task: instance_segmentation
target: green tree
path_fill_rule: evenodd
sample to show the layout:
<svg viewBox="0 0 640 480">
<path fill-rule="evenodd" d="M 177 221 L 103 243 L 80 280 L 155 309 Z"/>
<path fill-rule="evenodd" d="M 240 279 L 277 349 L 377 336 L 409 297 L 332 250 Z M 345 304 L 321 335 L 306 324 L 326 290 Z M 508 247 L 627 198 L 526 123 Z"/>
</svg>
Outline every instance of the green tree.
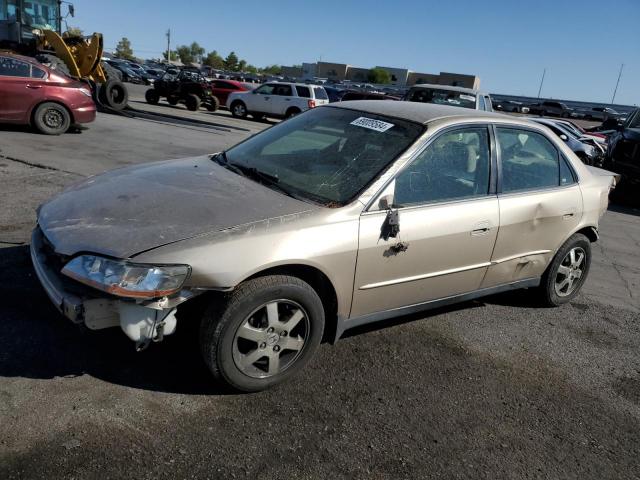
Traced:
<svg viewBox="0 0 640 480">
<path fill-rule="evenodd" d="M 187 64 L 194 62 L 194 58 L 191 52 L 191 46 L 181 45 L 176 48 L 176 51 L 182 63 Z"/>
<path fill-rule="evenodd" d="M 163 56 L 164 60 L 174 61 L 178 60 L 179 57 L 177 51 L 173 50 L 171 50 L 170 53 L 170 58 L 167 58 L 167 51 L 163 52 Z"/>
<path fill-rule="evenodd" d="M 67 33 L 72 36 L 82 36 L 84 35 L 83 30 L 78 27 L 72 27 L 72 26 L 67 28 Z"/>
<path fill-rule="evenodd" d="M 216 50 L 208 53 L 204 60 L 204 64 L 209 66 L 215 69 L 224 69 L 225 67 L 224 59 L 220 56 Z"/>
<path fill-rule="evenodd" d="M 249 64 L 245 67 L 245 71 L 249 73 L 256 74 L 258 73 L 258 69 L 253 65 Z"/>
<path fill-rule="evenodd" d="M 232 51 L 225 59 L 224 61 L 225 65 L 225 68 L 232 71 L 236 71 L 238 68 L 238 64 L 239 60 L 236 54 Z"/>
<path fill-rule="evenodd" d="M 202 63 L 205 52 L 205 49 L 198 44 L 197 42 L 193 42 L 190 46 L 191 55 L 194 61 L 198 63 Z"/>
<path fill-rule="evenodd" d="M 386 84 L 390 83 L 391 79 L 389 74 L 386 70 L 379 68 L 374 68 L 369 70 L 367 77 L 369 82 L 376 84 Z"/>
<path fill-rule="evenodd" d="M 276 75 L 280 73 L 281 71 L 281 66 L 279 65 L 274 65 L 267 66 L 261 69 L 261 73 L 263 73 L 272 75 Z"/>
<path fill-rule="evenodd" d="M 134 58 L 133 49 L 132 51 L 131 42 L 124 36 L 118 43 L 115 50 L 115 55 L 120 58 L 131 60 Z"/>
<path fill-rule="evenodd" d="M 240 60 L 238 63 L 238 70 L 240 71 L 244 71 L 246 70 L 247 62 L 244 60 Z"/>
</svg>

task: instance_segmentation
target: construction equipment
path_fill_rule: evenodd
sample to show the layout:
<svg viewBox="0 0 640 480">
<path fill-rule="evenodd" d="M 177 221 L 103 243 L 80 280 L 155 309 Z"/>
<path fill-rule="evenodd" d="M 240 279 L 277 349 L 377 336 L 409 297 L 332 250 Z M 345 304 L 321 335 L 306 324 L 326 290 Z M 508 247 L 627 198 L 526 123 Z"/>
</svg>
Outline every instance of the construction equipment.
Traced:
<svg viewBox="0 0 640 480">
<path fill-rule="evenodd" d="M 62 33 L 62 3 L 68 4 L 68 11 L 64 18 L 75 15 L 73 4 L 60 0 L 0 0 L 0 50 L 6 50 L 35 58 L 39 61 L 70 76 L 86 82 L 90 85 L 97 104 L 107 110 L 122 111 L 127 105 L 128 93 L 115 69 L 101 61 L 103 50 L 103 34 L 95 33 L 89 37 L 67 32 Z"/>
</svg>

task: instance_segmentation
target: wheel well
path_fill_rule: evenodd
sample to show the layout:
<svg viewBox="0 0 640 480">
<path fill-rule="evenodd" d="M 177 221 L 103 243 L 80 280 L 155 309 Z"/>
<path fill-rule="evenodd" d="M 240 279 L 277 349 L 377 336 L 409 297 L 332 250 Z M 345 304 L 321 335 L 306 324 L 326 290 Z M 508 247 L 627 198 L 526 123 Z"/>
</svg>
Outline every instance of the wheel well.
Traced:
<svg viewBox="0 0 640 480">
<path fill-rule="evenodd" d="M 582 229 L 576 232 L 585 235 L 592 243 L 597 242 L 599 238 L 596 227 L 590 226 Z"/>
<path fill-rule="evenodd" d="M 292 112 L 301 112 L 301 109 L 298 107 L 291 107 L 286 110 L 287 113 Z"/>
<path fill-rule="evenodd" d="M 245 103 L 241 100 L 237 99 L 232 101 L 231 106 L 232 107 L 237 104 L 240 103 L 244 104 Z"/>
<path fill-rule="evenodd" d="M 325 314 L 325 328 L 323 336 L 323 341 L 334 341 L 337 325 L 337 295 L 334 286 L 326 275 L 317 268 L 306 265 L 295 264 L 274 267 L 258 272 L 245 280 L 268 275 L 287 275 L 297 277 L 309 284 L 316 292 L 319 296 L 322 302 Z"/>
<path fill-rule="evenodd" d="M 75 122 L 73 114 L 69 108 L 61 102 L 53 100 L 44 100 L 35 105 L 32 109 L 30 116 L 30 124 L 33 125 L 35 114 L 37 110 L 42 104 L 47 103 L 53 103 L 62 106 L 66 110 L 70 117 L 72 126 Z"/>
</svg>

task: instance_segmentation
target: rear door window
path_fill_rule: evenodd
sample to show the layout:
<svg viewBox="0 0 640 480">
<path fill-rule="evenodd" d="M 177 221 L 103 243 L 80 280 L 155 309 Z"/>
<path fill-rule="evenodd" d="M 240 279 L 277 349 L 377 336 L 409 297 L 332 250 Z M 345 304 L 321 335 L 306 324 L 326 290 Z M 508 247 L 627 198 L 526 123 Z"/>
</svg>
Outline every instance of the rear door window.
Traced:
<svg viewBox="0 0 640 480">
<path fill-rule="evenodd" d="M 0 57 L 0 76 L 21 77 L 29 78 L 31 74 L 31 66 L 29 63 L 18 60 L 13 58 L 7 57 Z"/>
<path fill-rule="evenodd" d="M 560 186 L 560 174 L 559 155 L 557 150 L 550 140 L 540 133 L 522 129 L 497 127 L 497 139 L 500 150 L 502 173 L 502 191 L 506 193 L 549 188 Z"/>
<path fill-rule="evenodd" d="M 275 95 L 284 96 L 292 96 L 292 89 L 290 85 L 275 85 L 274 88 L 273 94 Z"/>
</svg>

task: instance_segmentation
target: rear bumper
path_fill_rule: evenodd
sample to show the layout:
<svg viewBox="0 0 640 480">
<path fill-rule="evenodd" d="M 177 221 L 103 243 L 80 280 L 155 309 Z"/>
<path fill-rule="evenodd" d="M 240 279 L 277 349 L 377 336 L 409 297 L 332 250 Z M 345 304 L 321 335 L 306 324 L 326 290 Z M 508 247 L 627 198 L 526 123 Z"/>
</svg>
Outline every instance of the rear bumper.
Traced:
<svg viewBox="0 0 640 480">
<path fill-rule="evenodd" d="M 80 107 L 73 109 L 72 114 L 73 112 L 74 122 L 80 124 L 85 123 L 89 123 L 94 121 L 96 117 L 96 108 L 95 104 L 91 104 L 93 105 Z"/>
</svg>

